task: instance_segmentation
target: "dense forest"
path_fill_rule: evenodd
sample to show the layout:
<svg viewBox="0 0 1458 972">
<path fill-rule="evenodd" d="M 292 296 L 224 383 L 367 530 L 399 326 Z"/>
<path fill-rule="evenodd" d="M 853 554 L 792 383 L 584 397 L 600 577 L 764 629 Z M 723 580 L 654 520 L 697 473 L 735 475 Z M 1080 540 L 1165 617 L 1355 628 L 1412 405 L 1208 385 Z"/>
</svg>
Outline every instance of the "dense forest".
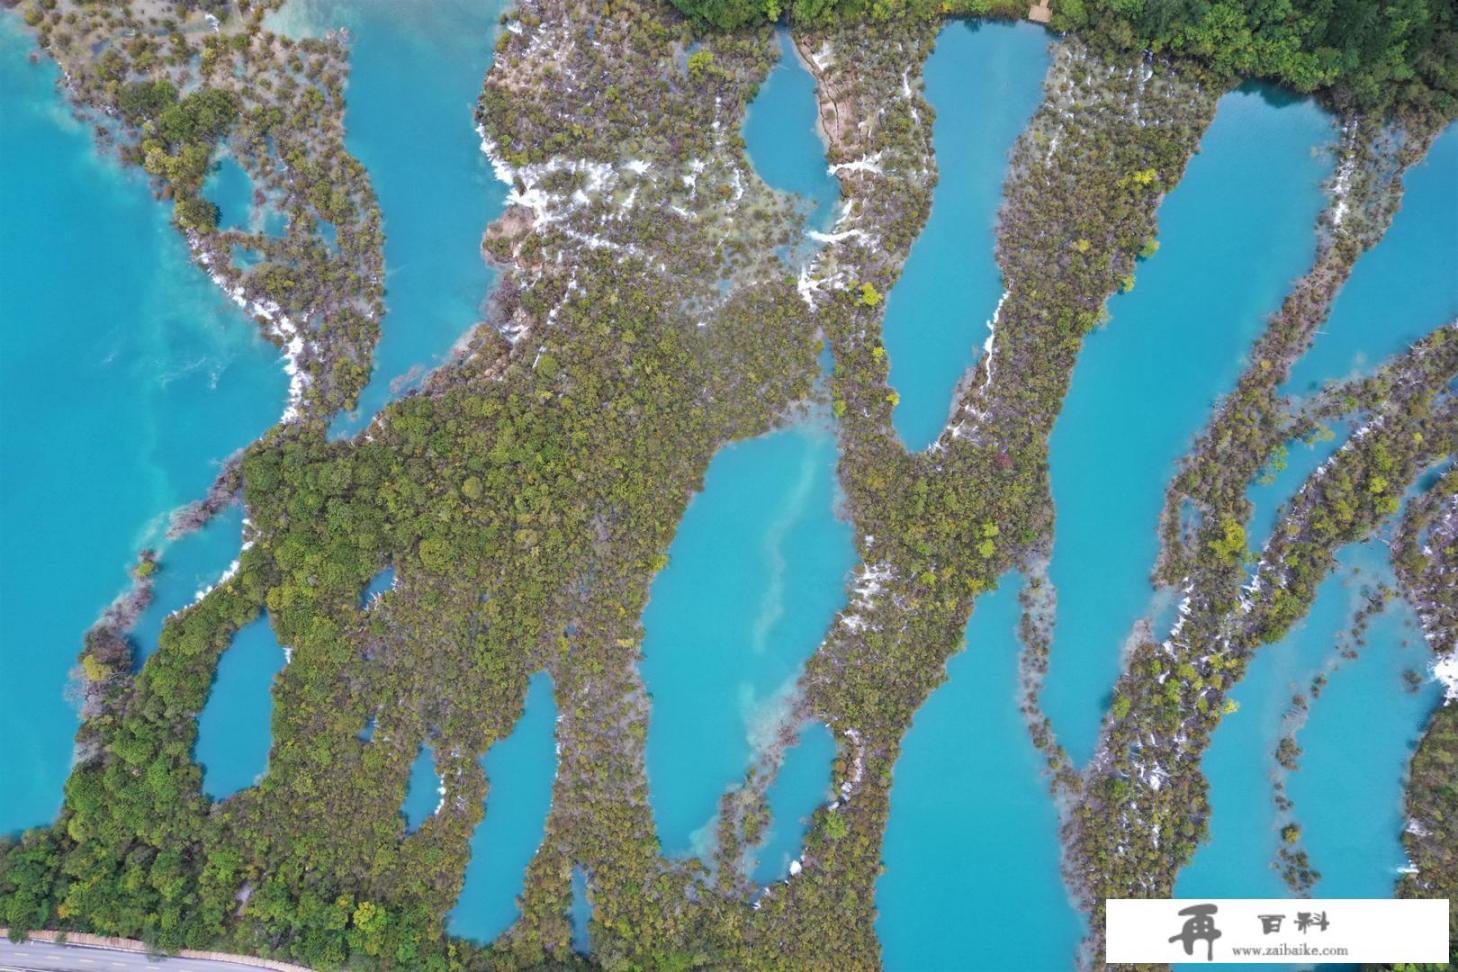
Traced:
<svg viewBox="0 0 1458 972">
<path fill-rule="evenodd" d="M 1399 102 L 1451 115 L 1458 111 L 1458 6 L 1446 0 L 1399 0 L 1389 3 L 1345 0 L 1060 0 L 1052 4 L 1056 29 L 1073 32 L 1091 44 L 1112 49 L 1150 52 L 1198 59 L 1220 72 L 1275 81 L 1303 92 L 1331 90 L 1339 97 L 1367 107 Z M 1029 5 L 1018 0 L 785 0 L 673 0 L 687 15 L 716 30 L 732 30 L 785 17 L 797 27 L 813 28 L 835 22 L 882 21 L 905 18 L 939 18 L 949 15 L 1021 18 Z"/>
</svg>

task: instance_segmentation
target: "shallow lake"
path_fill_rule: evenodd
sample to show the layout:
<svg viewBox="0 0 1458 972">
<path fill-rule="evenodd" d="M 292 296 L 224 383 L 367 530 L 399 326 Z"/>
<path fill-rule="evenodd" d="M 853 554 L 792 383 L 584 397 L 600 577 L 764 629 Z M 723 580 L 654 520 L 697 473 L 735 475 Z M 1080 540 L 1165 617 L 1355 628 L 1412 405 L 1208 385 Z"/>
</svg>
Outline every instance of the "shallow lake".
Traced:
<svg viewBox="0 0 1458 972">
<path fill-rule="evenodd" d="M 1043 704 L 1061 742 L 1078 765 L 1088 761 L 1120 667 L 1121 649 L 1136 620 L 1150 611 L 1159 514 L 1175 464 L 1207 422 L 1216 399 L 1234 387 L 1247 352 L 1294 279 L 1307 269 L 1315 253 L 1314 223 L 1325 201 L 1320 186 L 1333 167 L 1331 155 L 1320 151 L 1336 134 L 1330 118 L 1311 102 L 1276 98 L 1261 88 L 1245 88 L 1222 97 L 1216 118 L 1181 181 L 1160 208 L 1160 251 L 1138 265 L 1135 291 L 1111 299 L 1112 321 L 1088 337 L 1049 445 L 1056 527 L 1051 574 L 1057 592 L 1058 616 Z"/>
<path fill-rule="evenodd" d="M 835 516 L 837 447 L 830 430 L 810 423 L 721 449 L 708 468 L 704 490 L 692 500 L 669 551 L 669 563 L 654 581 L 644 618 L 643 675 L 653 699 L 646 750 L 650 795 L 661 841 L 668 854 L 681 855 L 706 849 L 722 793 L 745 778 L 753 756 L 772 733 L 803 664 L 819 644 L 845 598 L 845 580 L 856 560 L 850 526 Z"/>
<path fill-rule="evenodd" d="M 49 822 L 58 810 L 71 759 L 77 712 L 63 696 L 85 632 L 109 602 L 130 585 L 127 570 L 143 547 L 156 547 L 169 558 L 164 534 L 169 511 L 204 494 L 226 456 L 263 434 L 282 414 L 288 389 L 279 354 L 190 260 L 185 243 L 170 225 L 170 210 L 155 201 L 143 178 L 97 153 L 88 125 L 74 120 L 56 82 L 60 73 L 51 62 L 29 63 L 32 45 L 13 15 L 0 16 L 0 145 L 0 290 L 5 325 L 0 330 L 0 413 L 6 418 L 0 449 L 0 528 L 7 550 L 26 552 L 0 561 L 0 758 L 6 767 L 0 834 Z M 231 553 L 213 560 L 220 572 L 238 552 L 235 534 Z"/>
<path fill-rule="evenodd" d="M 199 717 L 195 757 L 203 769 L 203 792 L 218 801 L 254 784 L 266 772 L 271 744 L 272 683 L 286 663 L 286 654 L 276 639 L 266 614 L 242 628 L 221 656 L 210 695 Z"/>
<path fill-rule="evenodd" d="M 293 35 L 316 35 L 341 24 L 351 29 L 351 71 L 346 106 L 347 148 L 367 167 L 382 209 L 385 235 L 387 306 L 371 379 L 355 412 L 339 416 L 331 430 L 334 435 L 351 435 L 365 427 L 384 404 L 415 387 L 427 373 L 446 361 L 453 346 L 483 317 L 484 303 L 497 274 L 481 259 L 480 244 L 486 227 L 503 209 L 507 187 L 497 182 L 476 133 L 473 111 L 493 55 L 498 18 L 505 5 L 499 1 L 429 0 L 404 5 L 383 0 L 343 3 L 332 0 L 293 0 L 274 22 Z"/>
<path fill-rule="evenodd" d="M 1050 799 L 1041 755 L 1030 740 L 1020 708 L 1018 578 L 1009 574 L 995 591 L 978 599 L 961 652 L 948 662 L 948 679 L 917 712 L 895 767 L 884 852 L 886 870 L 877 885 L 878 931 L 889 972 L 950 967 L 949 956 L 957 956 L 957 969 L 1072 969 L 1085 922 L 1070 901 L 1060 873 L 1057 815 Z M 974 952 L 966 951 L 969 940 L 978 943 Z"/>
<path fill-rule="evenodd" d="M 543 839 L 556 775 L 555 728 L 557 713 L 551 678 L 542 672 L 530 679 L 524 713 L 510 735 L 493 745 L 481 762 L 489 784 L 485 816 L 472 838 L 465 882 L 460 898 L 447 918 L 450 933 L 482 942 L 491 942 L 519 917 L 517 900 L 524 888 L 526 870 Z"/>
<path fill-rule="evenodd" d="M 894 425 L 907 447 L 919 451 L 934 442 L 947 422 L 958 382 L 980 355 L 1004 287 L 994 250 L 996 222 L 1011 148 L 1042 99 L 1042 81 L 1049 63 L 1049 33 L 1031 24 L 976 24 L 955 20 L 943 28 L 925 68 L 926 95 L 935 110 L 933 138 L 939 174 L 929 221 L 913 246 L 902 276 L 887 296 L 884 342 L 891 360 L 890 383 L 901 397 L 894 414 Z"/>
<path fill-rule="evenodd" d="M 1458 316 L 1458 201 L 1458 125 L 1452 125 L 1438 138 L 1425 159 L 1406 173 L 1402 206 L 1382 240 L 1359 259 L 1310 349 L 1294 366 L 1283 390 L 1289 394 L 1309 395 L 1326 381 L 1370 372 L 1385 359 L 1406 349 L 1418 338 Z"/>
</svg>

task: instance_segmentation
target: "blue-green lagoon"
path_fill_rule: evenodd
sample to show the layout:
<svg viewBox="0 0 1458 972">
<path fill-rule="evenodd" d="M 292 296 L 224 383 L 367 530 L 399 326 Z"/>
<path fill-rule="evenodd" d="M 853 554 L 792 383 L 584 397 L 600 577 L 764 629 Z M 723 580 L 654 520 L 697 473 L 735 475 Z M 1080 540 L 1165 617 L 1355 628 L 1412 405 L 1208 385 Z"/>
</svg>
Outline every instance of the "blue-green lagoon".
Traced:
<svg viewBox="0 0 1458 972">
<path fill-rule="evenodd" d="M 1293 280 L 1309 267 L 1315 251 L 1315 223 L 1325 201 L 1321 186 L 1332 168 L 1333 121 L 1312 102 L 1274 98 L 1264 88 L 1247 87 L 1225 96 L 1196 157 L 1160 209 L 1160 250 L 1139 265 L 1135 290 L 1110 301 L 1112 321 L 1088 337 L 1051 440 L 1051 474 L 1056 520 L 1051 576 L 1057 592 L 1058 610 L 1050 667 L 1042 701 L 1061 742 L 1078 765 L 1089 760 L 1118 673 L 1122 646 L 1156 594 L 1149 581 L 1158 550 L 1157 528 L 1165 490 L 1177 462 L 1203 428 L 1218 397 L 1234 387 L 1246 354 Z"/>
<path fill-rule="evenodd" d="M 418 830 L 424 822 L 435 814 L 440 805 L 442 794 L 442 781 L 436 768 L 434 750 L 427 744 L 420 747 L 411 765 L 406 788 L 406 794 L 401 807 L 401 813 L 404 818 L 407 832 L 412 833 Z"/>
<path fill-rule="evenodd" d="M 552 679 L 543 672 L 531 677 L 522 716 L 510 736 L 494 744 L 481 761 L 489 786 L 484 818 L 472 838 L 463 891 L 447 920 L 450 933 L 482 942 L 491 942 L 518 918 L 518 898 L 524 887 L 526 870 L 544 837 L 557 769 L 555 726 L 557 715 Z"/>
<path fill-rule="evenodd" d="M 748 154 L 757 173 L 771 187 L 800 197 L 808 225 L 815 230 L 827 230 L 833 221 L 840 185 L 827 168 L 824 143 L 818 130 L 818 109 L 814 78 L 799 57 L 787 29 L 781 28 L 776 35 L 781 56 L 748 108 L 743 128 Z"/>
<path fill-rule="evenodd" d="M 88 125 L 75 120 L 56 84 L 60 72 L 50 61 L 29 62 L 33 44 L 14 15 L 0 18 L 0 247 L 0 410 L 6 421 L 0 444 L 0 536 L 9 552 L 0 568 L 0 755 L 6 768 L 0 834 L 53 820 L 70 767 L 77 712 L 63 695 L 86 630 L 130 582 L 127 570 L 143 547 L 157 547 L 168 560 L 165 532 L 170 511 L 203 495 L 227 456 L 251 442 L 277 421 L 284 409 L 287 385 L 279 353 L 190 260 L 185 242 L 170 225 L 170 208 L 156 203 L 143 177 L 98 154 Z M 237 536 L 223 526 L 218 534 L 233 551 L 209 560 L 221 571 L 237 553 Z M 158 584 L 173 605 L 172 582 L 190 586 L 185 567 Z"/>
<path fill-rule="evenodd" d="M 331 431 L 350 436 L 364 428 L 384 404 L 415 387 L 484 316 L 483 306 L 497 273 L 483 261 L 479 245 L 486 227 L 503 209 L 507 189 L 496 180 L 475 131 L 473 112 L 483 79 L 492 62 L 497 19 L 504 5 L 498 1 L 430 0 L 403 5 L 382 0 L 292 0 L 277 17 L 277 25 L 293 35 L 312 35 L 343 24 L 351 33 L 351 71 L 346 106 L 347 148 L 367 167 L 382 210 L 385 234 L 386 306 L 371 379 L 355 412 L 338 417 Z"/>
<path fill-rule="evenodd" d="M 1308 397 L 1327 381 L 1370 372 L 1384 360 L 1406 349 L 1421 336 L 1458 316 L 1458 206 L 1458 127 L 1455 123 L 1436 140 L 1427 157 L 1405 174 L 1403 203 L 1383 239 L 1359 259 L 1308 353 L 1295 363 L 1282 391 Z"/>
<path fill-rule="evenodd" d="M 933 139 L 939 173 L 929 221 L 913 246 L 901 278 L 887 296 L 884 342 L 891 360 L 890 382 L 901 398 L 894 415 L 895 428 L 908 448 L 918 451 L 934 442 L 947 422 L 957 384 L 978 356 L 1002 297 L 1003 285 L 995 257 L 995 228 L 1009 156 L 1014 143 L 1039 104 L 1048 63 L 1049 33 L 1031 24 L 980 24 L 955 20 L 943 28 L 925 68 L 926 96 L 936 110 Z"/>
<path fill-rule="evenodd" d="M 158 648 L 165 621 L 170 615 L 187 607 L 234 569 L 243 543 L 243 512 L 241 504 L 235 504 L 219 512 L 202 528 L 173 541 L 165 541 L 158 546 L 159 554 L 158 567 L 154 574 L 153 601 L 140 616 L 129 633 L 136 650 L 138 666 Z"/>
<path fill-rule="evenodd" d="M 272 683 L 287 661 L 286 651 L 279 645 L 266 614 L 241 629 L 223 653 L 208 700 L 199 717 L 195 757 L 203 769 L 203 792 L 214 799 L 223 799 L 254 784 L 266 772 L 271 744 Z"/>
<path fill-rule="evenodd" d="M 692 499 L 669 551 L 669 563 L 655 579 L 644 615 L 643 676 L 653 699 L 646 750 L 650 796 L 662 846 L 672 856 L 706 850 L 721 795 L 744 778 L 754 756 L 771 738 L 805 660 L 816 649 L 845 598 L 845 581 L 856 560 L 850 526 L 836 517 L 836 442 L 829 428 L 807 423 L 723 448 L 709 465 L 703 491 Z"/>
<path fill-rule="evenodd" d="M 1070 901 L 1061 877 L 1057 814 L 1049 797 L 1042 757 L 1029 738 L 1020 706 L 1018 582 L 1009 575 L 995 591 L 979 599 L 967 629 L 964 649 L 947 663 L 948 679 L 917 712 L 894 770 L 884 853 L 886 871 L 877 884 L 878 931 L 888 972 L 954 967 L 960 970 L 1072 969 L 1085 922 Z"/>
</svg>

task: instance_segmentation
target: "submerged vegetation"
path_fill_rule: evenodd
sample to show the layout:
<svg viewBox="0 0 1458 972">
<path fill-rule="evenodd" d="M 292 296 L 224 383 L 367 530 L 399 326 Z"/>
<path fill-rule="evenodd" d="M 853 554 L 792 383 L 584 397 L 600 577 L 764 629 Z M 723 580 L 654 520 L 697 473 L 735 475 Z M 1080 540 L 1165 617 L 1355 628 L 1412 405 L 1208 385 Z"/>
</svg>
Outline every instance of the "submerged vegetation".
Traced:
<svg viewBox="0 0 1458 972">
<path fill-rule="evenodd" d="M 365 170 L 342 147 L 348 37 L 293 41 L 265 29 L 266 4 L 20 2 L 20 10 L 123 161 L 144 167 L 201 264 L 286 352 L 295 376 L 290 410 L 180 522 L 193 528 L 237 495 L 249 514 L 239 569 L 164 626 L 160 648 L 132 678 L 126 613 L 104 619 L 82 647 L 91 692 L 59 820 L 0 847 L 0 918 L 15 936 L 44 927 L 134 937 L 163 949 L 219 947 L 326 968 L 517 968 L 580 964 L 568 915 L 575 873 L 590 888 L 592 962 L 611 968 L 876 968 L 875 901 L 892 768 L 913 714 L 943 679 L 977 599 L 1011 569 L 1025 571 L 1025 712 L 1065 807 L 1066 876 L 1090 913 L 1106 896 L 1166 893 L 1208 827 L 1201 757 L 1251 657 L 1302 618 L 1337 551 L 1396 515 L 1409 486 L 1458 442 L 1458 330 L 1443 320 L 1408 353 L 1303 403 L 1277 395 L 1360 255 L 1381 238 L 1401 198 L 1402 178 L 1454 113 L 1451 10 L 1419 4 L 1350 27 L 1351 11 L 1269 13 L 1226 3 L 1165 23 L 1152 5 L 1067 0 L 1041 106 L 1012 152 L 996 249 L 1007 290 L 988 350 L 960 387 L 950 423 L 929 451 L 908 455 L 896 434 L 882 327 L 888 295 L 929 215 L 936 164 L 920 72 L 943 14 L 1022 14 L 997 4 L 712 3 L 679 11 L 653 0 L 522 0 L 505 17 L 474 119 L 497 176 L 512 187 L 506 213 L 484 233 L 481 254 L 504 270 L 487 315 L 451 361 L 352 440 L 329 441 L 326 426 L 364 387 L 385 301 L 381 219 Z M 1249 367 L 1170 484 L 1157 581 L 1187 594 L 1177 634 L 1132 650 L 1090 767 L 1073 768 L 1038 705 L 1038 681 L 1050 650 L 1048 441 L 1084 340 L 1157 247 L 1157 209 L 1196 151 L 1220 98 L 1241 73 L 1275 77 L 1349 105 L 1331 204 L 1316 228 L 1317 256 L 1253 350 Z M 835 735 L 834 801 L 817 810 L 794 874 L 753 901 L 736 862 L 761 838 L 773 758 L 723 801 L 715 866 L 660 853 L 643 762 L 649 703 L 638 669 L 648 588 L 717 448 L 773 429 L 813 405 L 836 416 L 845 504 L 861 559 L 842 609 L 806 667 L 786 719 L 823 721 Z M 528 868 L 519 922 L 492 944 L 453 939 L 444 929 L 491 786 L 479 757 L 517 724 L 530 675 L 547 670 L 555 687 L 560 759 L 544 841 Z M 803 231 L 794 204 L 759 181 L 738 135 L 746 106 L 777 56 L 769 23 L 784 14 L 818 86 L 819 114 L 844 207 L 823 248 L 802 268 L 775 255 Z M 265 612 L 291 659 L 274 684 L 273 747 L 263 781 L 219 803 L 205 797 L 194 753 L 197 719 L 230 639 Z M 1395 563 L 1434 650 L 1453 664 L 1455 507 L 1452 471 L 1405 509 Z M 1440 712 L 1414 763 L 1408 843 L 1419 869 L 1404 893 L 1448 893 L 1455 885 L 1452 705 Z M 1359 431 L 1294 497 L 1258 558 L 1249 551 L 1247 488 L 1289 439 L 1346 416 Z M 289 216 L 284 237 L 224 228 L 201 186 L 225 152 L 246 168 L 259 205 Z M 411 833 L 400 814 L 412 760 L 429 745 L 444 787 L 441 808 Z M 387 566 L 397 583 L 365 605 L 360 593 Z M 816 388 L 823 349 L 835 360 L 827 389 Z M 244 268 L 236 247 L 263 255 Z"/>
</svg>

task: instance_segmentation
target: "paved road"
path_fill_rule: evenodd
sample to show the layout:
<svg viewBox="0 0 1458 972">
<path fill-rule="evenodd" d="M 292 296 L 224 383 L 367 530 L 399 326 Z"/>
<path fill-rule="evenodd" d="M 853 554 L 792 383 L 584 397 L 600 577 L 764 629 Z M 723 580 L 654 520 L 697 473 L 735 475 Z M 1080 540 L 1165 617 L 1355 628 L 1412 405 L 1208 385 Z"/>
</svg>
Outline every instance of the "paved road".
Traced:
<svg viewBox="0 0 1458 972">
<path fill-rule="evenodd" d="M 155 958 L 144 953 L 77 945 L 63 945 L 33 940 L 18 945 L 0 937 L 0 970 L 19 972 L 245 972 L 259 967 L 233 962 L 165 957 Z"/>
</svg>

